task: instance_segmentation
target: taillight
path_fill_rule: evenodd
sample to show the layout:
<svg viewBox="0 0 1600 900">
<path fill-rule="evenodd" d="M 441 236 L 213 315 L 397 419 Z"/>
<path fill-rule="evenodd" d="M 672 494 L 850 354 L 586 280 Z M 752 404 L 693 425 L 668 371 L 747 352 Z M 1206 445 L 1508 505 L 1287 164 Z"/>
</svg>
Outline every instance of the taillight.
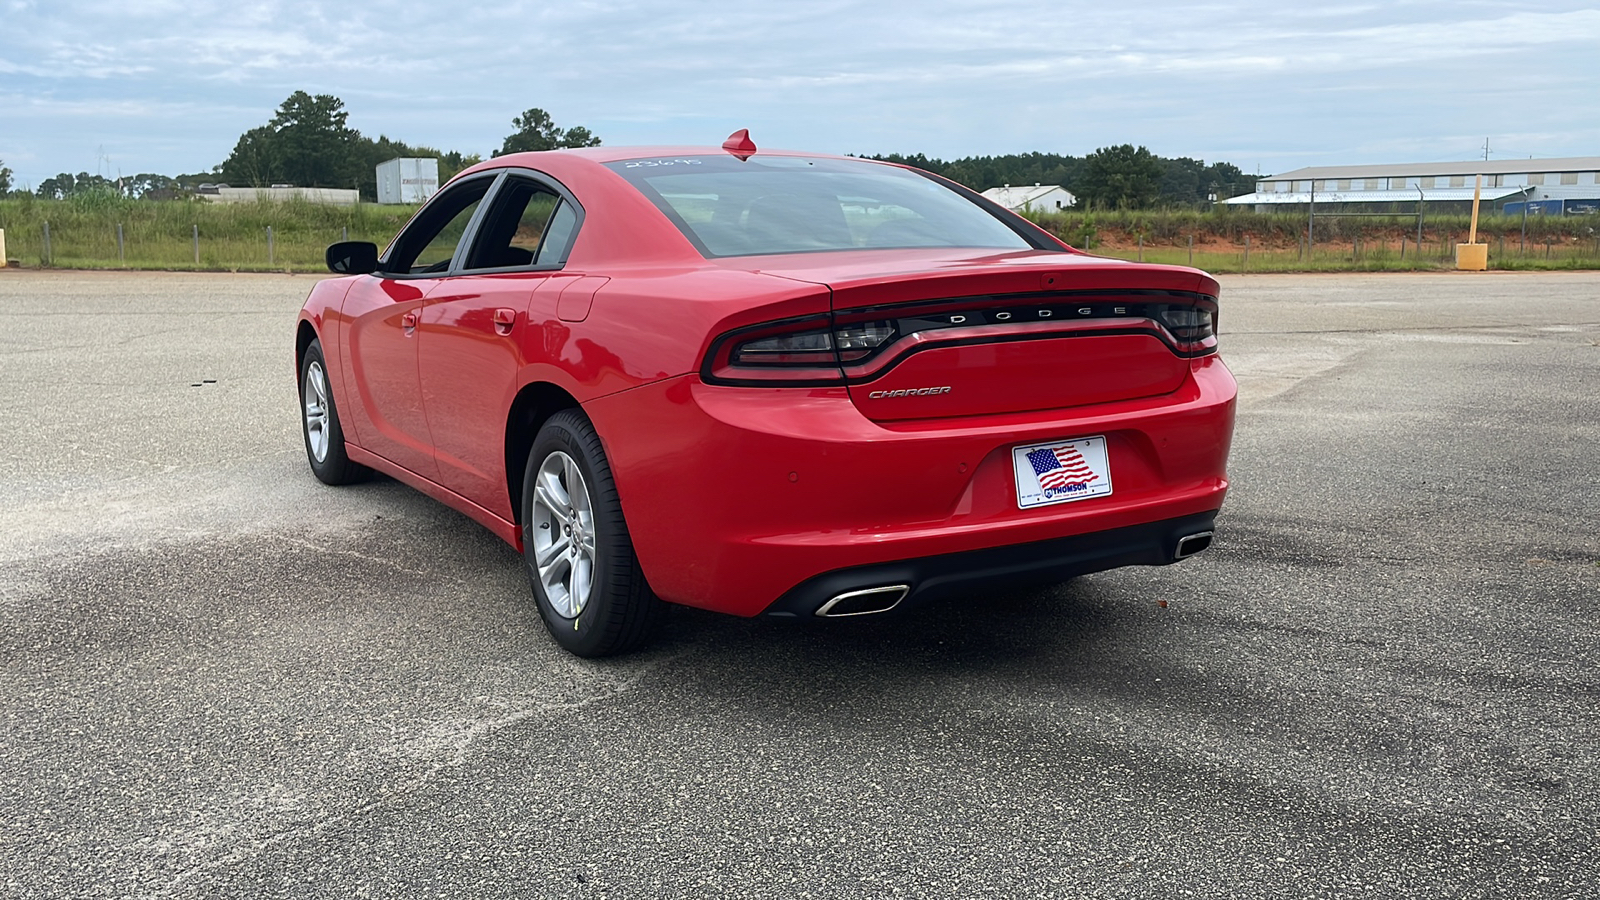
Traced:
<svg viewBox="0 0 1600 900">
<path fill-rule="evenodd" d="M 845 381 L 841 365 L 866 360 L 894 338 L 896 330 L 892 322 L 882 321 L 830 326 L 827 317 L 811 317 L 745 329 L 722 336 L 714 346 L 703 373 L 713 381 L 800 384 L 836 384 Z"/>
<path fill-rule="evenodd" d="M 831 333 L 826 330 L 815 330 L 746 341 L 735 345 L 731 354 L 731 364 L 742 366 L 831 366 L 837 363 Z"/>
<path fill-rule="evenodd" d="M 855 362 L 866 358 L 896 335 L 896 329 L 893 323 L 885 321 L 874 322 L 859 323 L 838 327 L 833 330 L 833 339 L 841 362 Z"/>
<path fill-rule="evenodd" d="M 1183 294 L 1183 302 L 1162 302 L 1131 291 L 1125 296 L 1080 296 L 1053 294 L 948 299 L 808 316 L 740 328 L 717 337 L 701 369 L 702 376 L 711 383 L 782 386 L 826 386 L 875 379 L 913 353 L 936 346 L 1140 332 L 1160 339 L 1181 357 L 1197 357 L 1217 352 L 1215 299 Z"/>
<path fill-rule="evenodd" d="M 1197 356 L 1215 352 L 1217 347 L 1216 326 L 1216 306 L 1208 301 L 1202 301 L 1194 305 L 1155 305 L 1154 316 L 1172 338 L 1175 347 L 1181 354 Z"/>
<path fill-rule="evenodd" d="M 731 362 L 736 365 L 829 365 L 863 360 L 895 335 L 895 327 L 889 322 L 874 322 L 827 329 L 818 329 L 751 340 L 736 344 L 731 352 Z"/>
</svg>

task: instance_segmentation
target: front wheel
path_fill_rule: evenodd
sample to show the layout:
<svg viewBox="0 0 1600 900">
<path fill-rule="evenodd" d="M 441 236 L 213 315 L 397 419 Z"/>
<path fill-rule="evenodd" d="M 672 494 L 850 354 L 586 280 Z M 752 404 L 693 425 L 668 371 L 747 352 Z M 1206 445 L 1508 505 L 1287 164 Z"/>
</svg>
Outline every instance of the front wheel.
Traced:
<svg viewBox="0 0 1600 900">
<path fill-rule="evenodd" d="M 559 645 L 578 656 L 597 657 L 628 651 L 646 643 L 658 626 L 665 606 L 651 593 L 635 555 L 609 465 L 597 433 L 578 410 L 565 410 L 551 417 L 538 432 L 526 464 L 521 503 L 524 555 L 542 620 Z"/>
<path fill-rule="evenodd" d="M 369 469 L 349 459 L 327 374 L 325 360 L 319 340 L 314 340 L 306 347 L 301 364 L 300 393 L 302 417 L 302 431 L 309 464 L 317 478 L 327 484 L 340 485 L 359 481 L 371 474 Z"/>
</svg>

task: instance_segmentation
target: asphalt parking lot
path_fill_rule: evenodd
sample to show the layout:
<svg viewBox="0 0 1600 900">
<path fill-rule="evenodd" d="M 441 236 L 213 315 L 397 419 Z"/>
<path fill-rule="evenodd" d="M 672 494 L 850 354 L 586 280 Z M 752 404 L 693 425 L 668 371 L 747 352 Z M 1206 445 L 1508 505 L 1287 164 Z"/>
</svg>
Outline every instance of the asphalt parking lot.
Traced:
<svg viewBox="0 0 1600 900">
<path fill-rule="evenodd" d="M 470 521 L 387 479 L 335 490 L 310 477 L 298 437 L 291 339 L 307 277 L 0 272 L 0 760 L 0 894 L 24 897 L 925 897 L 1594 897 L 1600 886 L 1600 273 L 1225 277 L 1221 345 L 1242 386 L 1231 493 L 1213 550 L 1177 566 L 1101 573 L 1046 590 L 975 595 L 896 622 L 813 629 L 678 610 L 659 644 L 636 656 L 594 663 L 564 656 L 542 631 L 516 553 Z"/>
</svg>

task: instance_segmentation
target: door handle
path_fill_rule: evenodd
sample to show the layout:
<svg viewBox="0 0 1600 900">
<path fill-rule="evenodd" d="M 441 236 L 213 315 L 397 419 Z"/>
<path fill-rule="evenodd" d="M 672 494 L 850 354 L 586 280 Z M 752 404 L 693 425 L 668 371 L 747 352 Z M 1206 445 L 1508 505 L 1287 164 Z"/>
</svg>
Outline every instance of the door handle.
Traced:
<svg viewBox="0 0 1600 900">
<path fill-rule="evenodd" d="M 414 331 L 418 324 L 418 316 L 416 312 L 407 312 L 402 314 L 401 321 L 402 328 L 409 332 Z"/>
<path fill-rule="evenodd" d="M 516 311 L 509 308 L 497 308 L 493 314 L 493 321 L 496 332 L 501 335 L 510 335 L 516 320 Z"/>
</svg>

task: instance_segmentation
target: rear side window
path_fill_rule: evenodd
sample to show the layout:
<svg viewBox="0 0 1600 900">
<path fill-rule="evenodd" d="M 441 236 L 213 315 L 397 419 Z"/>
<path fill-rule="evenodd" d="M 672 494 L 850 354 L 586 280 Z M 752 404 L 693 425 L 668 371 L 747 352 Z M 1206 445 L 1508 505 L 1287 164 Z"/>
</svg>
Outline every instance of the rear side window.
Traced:
<svg viewBox="0 0 1600 900">
<path fill-rule="evenodd" d="M 564 261 L 566 252 L 576 229 L 577 215 L 569 204 L 554 191 L 529 179 L 514 176 L 507 179 L 495 196 L 491 207 L 480 225 L 465 267 L 469 269 L 489 269 L 557 265 Z"/>
<path fill-rule="evenodd" d="M 619 161 L 607 164 L 653 201 L 707 257 L 721 257 L 882 248 L 953 247 L 1028 249 L 1036 246 L 988 210 L 941 183 L 900 168 L 847 160 L 755 156 L 743 162 L 729 155 Z"/>
<path fill-rule="evenodd" d="M 556 209 L 544 231 L 538 253 L 537 265 L 556 265 L 564 262 L 567 251 L 570 247 L 578 225 L 579 219 L 574 207 L 570 203 L 562 202 Z"/>
</svg>

